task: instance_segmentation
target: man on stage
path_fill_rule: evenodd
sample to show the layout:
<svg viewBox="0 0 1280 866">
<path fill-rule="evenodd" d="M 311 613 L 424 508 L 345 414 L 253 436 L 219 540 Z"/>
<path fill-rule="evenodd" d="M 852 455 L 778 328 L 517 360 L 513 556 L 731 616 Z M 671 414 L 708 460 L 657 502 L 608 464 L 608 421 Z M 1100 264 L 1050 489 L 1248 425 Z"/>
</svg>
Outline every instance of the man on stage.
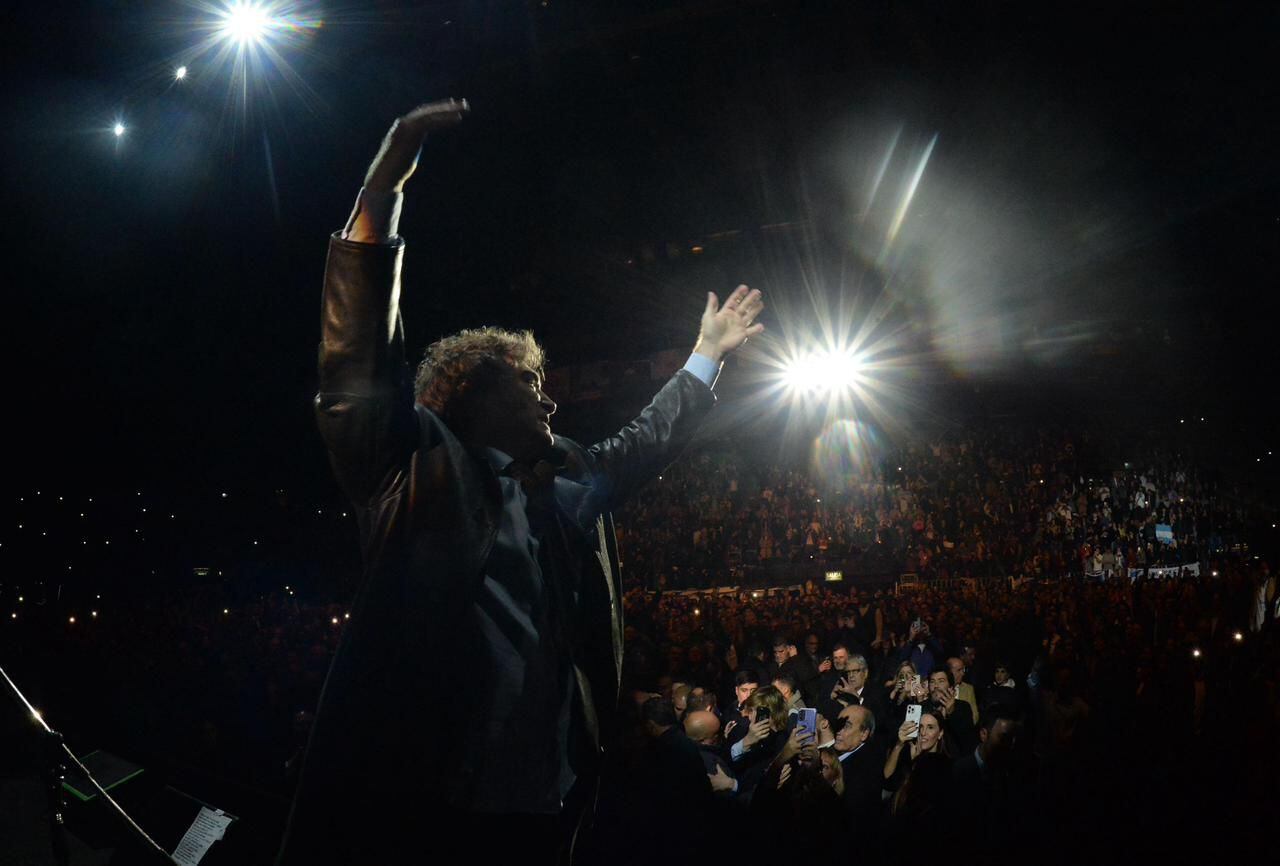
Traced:
<svg viewBox="0 0 1280 866">
<path fill-rule="evenodd" d="M 425 135 L 457 124 L 469 110 L 464 100 L 424 104 L 395 123 L 381 144 L 346 228 L 330 241 L 324 286 L 317 418 L 338 481 L 356 506 L 365 562 L 362 585 L 327 679 L 279 864 L 428 863 L 446 849 L 492 862 L 509 853 L 523 864 L 565 862 L 581 815 L 588 814 L 613 724 L 622 659 L 622 605 L 616 549 L 609 513 L 677 457 L 715 402 L 711 389 L 724 356 L 760 331 L 761 293 L 740 285 L 722 305 L 709 293 L 694 353 L 637 418 L 618 433 L 588 448 L 550 432 L 556 405 L 543 390 L 543 355 L 530 333 L 486 328 L 462 332 L 432 343 L 414 378 L 404 363 L 404 334 L 398 306 L 403 242 L 396 233 L 404 184 L 413 173 Z"/>
</svg>

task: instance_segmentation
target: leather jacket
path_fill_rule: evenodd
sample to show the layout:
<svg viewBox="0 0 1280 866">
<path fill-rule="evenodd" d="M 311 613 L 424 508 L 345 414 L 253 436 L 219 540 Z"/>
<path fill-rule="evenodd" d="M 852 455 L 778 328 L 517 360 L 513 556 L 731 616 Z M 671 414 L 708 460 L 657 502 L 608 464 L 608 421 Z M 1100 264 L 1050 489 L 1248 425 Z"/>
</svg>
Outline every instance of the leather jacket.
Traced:
<svg viewBox="0 0 1280 866">
<path fill-rule="evenodd" d="M 473 600 L 497 532 L 502 504 L 501 484 L 481 454 L 459 441 L 439 417 L 413 400 L 398 301 L 403 244 L 369 245 L 331 238 L 325 276 L 316 416 L 337 480 L 356 508 L 364 560 L 362 582 L 322 694 L 280 863 L 371 862 L 370 827 L 397 822 L 393 796 L 412 798 L 414 786 L 446 787 L 460 766 L 459 755 L 447 747 L 449 725 L 464 724 L 484 701 L 467 693 L 466 648 L 457 644 L 457 625 Z M 638 417 L 616 434 L 588 448 L 555 436 L 555 453 L 561 460 L 554 489 L 556 504 L 577 530 L 570 542 L 582 572 L 578 614 L 582 634 L 573 660 L 579 753 L 598 755 L 607 741 L 618 698 L 622 656 L 622 604 L 617 552 L 609 512 L 664 469 L 686 446 L 716 400 L 705 383 L 684 370 L 670 379 Z"/>
</svg>

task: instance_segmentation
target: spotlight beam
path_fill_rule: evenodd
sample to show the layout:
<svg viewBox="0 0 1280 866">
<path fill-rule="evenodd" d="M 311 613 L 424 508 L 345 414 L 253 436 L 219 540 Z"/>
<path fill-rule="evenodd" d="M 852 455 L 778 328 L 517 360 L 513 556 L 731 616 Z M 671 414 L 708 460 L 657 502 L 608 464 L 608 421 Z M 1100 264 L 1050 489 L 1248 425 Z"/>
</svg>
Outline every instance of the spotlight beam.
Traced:
<svg viewBox="0 0 1280 866">
<path fill-rule="evenodd" d="M 938 138 L 936 133 L 930 141 L 924 152 L 911 180 L 887 233 L 887 243 L 892 244 L 905 218 L 907 211 L 912 200 Z"/>
</svg>

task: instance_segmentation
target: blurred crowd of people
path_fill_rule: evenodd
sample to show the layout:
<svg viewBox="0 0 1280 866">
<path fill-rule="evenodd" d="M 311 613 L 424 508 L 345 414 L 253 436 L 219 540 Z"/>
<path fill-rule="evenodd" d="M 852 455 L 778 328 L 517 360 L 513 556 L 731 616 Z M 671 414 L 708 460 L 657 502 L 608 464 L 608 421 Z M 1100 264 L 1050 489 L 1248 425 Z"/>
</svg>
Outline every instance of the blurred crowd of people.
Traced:
<svg viewBox="0 0 1280 866">
<path fill-rule="evenodd" d="M 1238 540 L 1248 519 L 1239 496 L 1200 476 L 1189 458 L 1144 448 L 1142 463 L 1109 465 L 1100 454 L 1080 454 L 1089 445 L 1062 434 L 995 432 L 908 439 L 897 451 L 873 459 L 849 441 L 815 445 L 813 463 L 791 467 L 743 454 L 741 448 L 707 453 L 673 467 L 617 516 L 621 549 L 629 585 L 684 587 L 738 583 L 784 563 L 835 562 L 860 575 L 913 573 L 930 578 L 1118 573 L 1151 566 L 1189 564 Z M 1168 526 L 1168 534 L 1157 538 L 1157 528 Z"/>
</svg>

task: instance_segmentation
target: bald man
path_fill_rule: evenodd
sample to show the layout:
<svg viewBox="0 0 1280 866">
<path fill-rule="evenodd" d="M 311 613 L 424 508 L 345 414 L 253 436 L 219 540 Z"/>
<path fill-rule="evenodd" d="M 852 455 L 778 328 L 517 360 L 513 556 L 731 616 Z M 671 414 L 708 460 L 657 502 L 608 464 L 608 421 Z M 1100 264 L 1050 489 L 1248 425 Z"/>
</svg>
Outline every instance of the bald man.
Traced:
<svg viewBox="0 0 1280 866">
<path fill-rule="evenodd" d="M 684 729 L 687 737 L 696 745 L 703 760 L 711 786 L 718 793 L 736 794 L 738 787 L 737 781 L 732 772 L 730 762 L 726 759 L 720 733 L 721 724 L 719 719 L 713 712 L 696 710 L 687 714 L 684 723 Z"/>
<path fill-rule="evenodd" d="M 876 717 L 868 707 L 853 705 L 841 710 L 836 723 L 834 750 L 842 765 L 844 784 L 843 805 L 856 835 L 855 843 L 869 845 L 878 844 L 876 821 L 880 807 L 884 760 L 873 739 L 876 725 Z"/>
</svg>

